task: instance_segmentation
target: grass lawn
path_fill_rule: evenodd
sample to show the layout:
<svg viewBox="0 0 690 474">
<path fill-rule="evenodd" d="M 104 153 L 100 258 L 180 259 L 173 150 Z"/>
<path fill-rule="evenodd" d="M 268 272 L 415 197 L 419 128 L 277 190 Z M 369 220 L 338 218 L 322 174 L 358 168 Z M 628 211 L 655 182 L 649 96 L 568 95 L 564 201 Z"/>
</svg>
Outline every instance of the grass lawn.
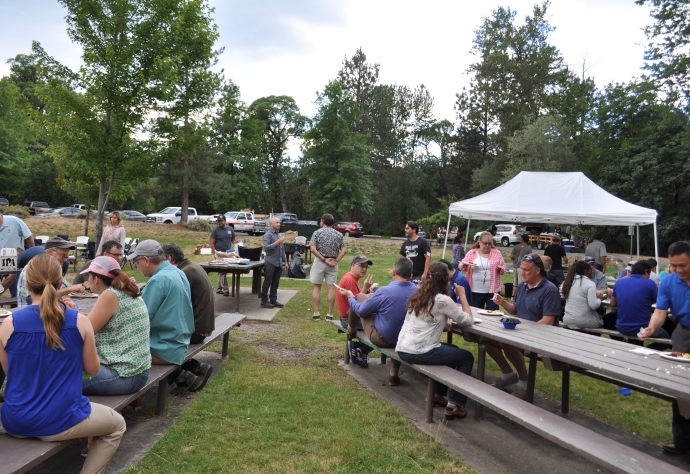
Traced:
<svg viewBox="0 0 690 474">
<path fill-rule="evenodd" d="M 473 472 L 432 439 L 415 428 L 410 421 L 386 402 L 369 393 L 337 366 L 344 338 L 328 325 L 312 321 L 311 285 L 308 281 L 282 279 L 280 288 L 299 290 L 272 323 L 250 322 L 243 324 L 241 331 L 231 330 L 231 357 L 207 386 L 186 408 L 178 421 L 131 472 L 285 472 Z M 634 392 L 629 398 L 618 395 L 615 386 L 577 374 L 571 374 L 571 407 L 656 443 L 671 442 L 671 412 L 669 403 Z M 386 285 L 401 242 L 377 245 L 366 239 L 348 241 L 350 251 L 340 267 L 340 275 L 349 270 L 349 261 L 355 253 L 365 252 L 375 263 L 369 268 L 376 282 Z M 162 243 L 176 241 L 189 256 L 195 245 L 209 241 L 207 234 L 188 231 L 178 227 L 126 222 L 127 235 L 143 238 L 154 238 Z M 71 237 L 83 233 L 83 221 L 64 223 L 68 219 L 35 219 L 26 220 L 35 235 L 65 233 Z M 560 400 L 561 372 L 547 372 L 539 363 L 536 390 L 550 399 Z M 476 354 L 478 348 L 455 337 L 456 343 Z M 146 280 L 138 270 L 131 271 L 128 265 L 126 272 L 140 281 Z M 498 367 L 487 357 L 487 370 L 498 375 Z M 324 288 L 320 311 L 326 314 L 326 293 Z M 247 238 L 247 246 L 258 246 L 259 238 Z M 192 256 L 192 262 L 208 261 L 208 256 Z M 242 279 L 243 285 L 250 286 L 250 279 Z M 512 275 L 506 275 L 506 281 L 512 281 Z"/>
</svg>

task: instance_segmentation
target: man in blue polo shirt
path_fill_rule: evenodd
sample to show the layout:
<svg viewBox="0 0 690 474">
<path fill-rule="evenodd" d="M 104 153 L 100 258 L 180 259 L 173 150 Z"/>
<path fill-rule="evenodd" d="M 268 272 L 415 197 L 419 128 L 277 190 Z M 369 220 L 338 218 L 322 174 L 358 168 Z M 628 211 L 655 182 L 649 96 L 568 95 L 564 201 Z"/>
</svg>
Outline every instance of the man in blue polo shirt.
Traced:
<svg viewBox="0 0 690 474">
<path fill-rule="evenodd" d="M 630 276 L 618 280 L 614 287 L 611 298 L 611 307 L 618 307 L 618 315 L 616 321 L 616 328 L 622 335 L 633 336 L 637 335 L 640 329 L 648 326 L 652 312 L 652 306 L 657 300 L 658 289 L 655 283 L 649 279 L 651 271 L 651 266 L 647 260 L 640 260 L 631 267 Z M 669 334 L 662 328 L 658 328 L 651 337 L 660 338 L 670 338 Z"/>
<path fill-rule="evenodd" d="M 644 340 L 653 335 L 664 323 L 670 311 L 678 324 L 672 334 L 672 351 L 690 353 L 690 306 L 688 302 L 690 298 L 690 243 L 686 241 L 680 241 L 672 244 L 669 248 L 668 253 L 670 265 L 675 271 L 662 280 L 658 292 L 656 309 L 653 314 L 648 327 L 639 339 Z M 679 454 L 690 452 L 690 420 L 681 415 L 678 404 L 674 400 L 672 404 L 673 416 L 672 423 L 673 443 L 663 446 L 664 451 L 673 454 Z M 690 413 L 684 414 L 690 416 Z"/>
<path fill-rule="evenodd" d="M 546 325 L 555 325 L 561 312 L 561 297 L 557 287 L 546 279 L 546 272 L 540 255 L 529 254 L 524 256 L 520 265 L 522 280 L 517 289 L 513 304 L 509 303 L 497 293 L 493 300 L 506 310 L 509 314 L 516 315 L 520 318 Z M 517 398 L 525 399 L 528 378 L 523 351 L 516 347 L 504 345 L 503 351 L 497 346 L 486 344 L 486 350 L 499 366 L 503 375 L 492 385 L 497 388 L 502 389 L 517 382 L 517 386 L 513 393 Z M 510 366 L 506 357 L 514 364 L 515 372 Z"/>
<path fill-rule="evenodd" d="M 411 295 L 417 290 L 418 286 L 408 280 L 412 277 L 413 263 L 409 258 L 401 257 L 395 262 L 391 284 L 377 290 L 368 298 L 361 302 L 356 299 L 351 291 L 344 289 L 340 290 L 341 295 L 346 298 L 354 315 L 350 316 L 348 322 L 350 334 L 356 334 L 356 329 L 360 319 L 365 333 L 372 343 L 379 347 L 395 348 L 399 333 L 404 322 L 407 311 L 406 304 Z M 399 385 L 399 375 L 400 362 L 391 359 L 391 365 L 389 377 L 389 385 L 394 386 Z"/>
<path fill-rule="evenodd" d="M 449 295 L 454 302 L 460 304 L 460 300 L 454 290 L 454 285 L 462 286 L 465 290 L 465 294 L 469 305 L 473 307 L 472 291 L 469 282 L 466 277 L 449 262 L 446 260 L 442 259 L 438 260 L 447 266 L 450 280 L 449 285 Z"/>
</svg>

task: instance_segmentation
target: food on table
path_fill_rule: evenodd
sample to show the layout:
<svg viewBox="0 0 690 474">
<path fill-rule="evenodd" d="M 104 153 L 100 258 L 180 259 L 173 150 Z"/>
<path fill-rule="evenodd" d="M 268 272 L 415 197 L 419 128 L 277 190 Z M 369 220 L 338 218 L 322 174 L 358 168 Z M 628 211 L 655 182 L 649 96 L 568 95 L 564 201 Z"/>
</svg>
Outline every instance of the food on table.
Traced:
<svg viewBox="0 0 690 474">
<path fill-rule="evenodd" d="M 683 358 L 686 359 L 690 359 L 690 353 L 676 352 L 672 352 L 669 354 L 673 357 Z"/>
</svg>

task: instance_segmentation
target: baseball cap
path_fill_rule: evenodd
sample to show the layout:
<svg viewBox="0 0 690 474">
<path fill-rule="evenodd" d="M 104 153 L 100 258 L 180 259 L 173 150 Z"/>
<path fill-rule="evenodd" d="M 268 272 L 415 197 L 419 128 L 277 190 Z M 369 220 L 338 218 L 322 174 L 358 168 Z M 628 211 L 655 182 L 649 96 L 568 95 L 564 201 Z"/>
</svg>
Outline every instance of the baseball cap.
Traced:
<svg viewBox="0 0 690 474">
<path fill-rule="evenodd" d="M 368 265 L 373 265 L 373 262 L 364 255 L 360 253 L 360 255 L 355 256 L 352 261 L 351 264 L 357 264 L 368 263 Z"/>
<path fill-rule="evenodd" d="M 141 242 L 137 245 L 135 251 L 127 256 L 127 260 L 132 260 L 139 257 L 153 257 L 165 254 L 161 246 L 157 241 L 150 239 Z"/>
<path fill-rule="evenodd" d="M 226 221 L 226 218 L 224 214 L 220 214 L 217 219 L 217 221 Z"/>
<path fill-rule="evenodd" d="M 111 278 L 116 278 L 112 271 L 121 269 L 118 263 L 114 258 L 106 256 L 101 256 L 97 257 L 90 262 L 89 267 L 79 273 L 81 274 L 94 273 Z"/>
<path fill-rule="evenodd" d="M 595 258 L 591 256 L 585 256 L 583 259 L 584 262 L 587 263 L 595 263 Z"/>
<path fill-rule="evenodd" d="M 57 248 L 75 250 L 76 248 L 76 244 L 72 242 L 67 241 L 59 237 L 50 237 L 44 245 L 44 249 Z"/>
</svg>

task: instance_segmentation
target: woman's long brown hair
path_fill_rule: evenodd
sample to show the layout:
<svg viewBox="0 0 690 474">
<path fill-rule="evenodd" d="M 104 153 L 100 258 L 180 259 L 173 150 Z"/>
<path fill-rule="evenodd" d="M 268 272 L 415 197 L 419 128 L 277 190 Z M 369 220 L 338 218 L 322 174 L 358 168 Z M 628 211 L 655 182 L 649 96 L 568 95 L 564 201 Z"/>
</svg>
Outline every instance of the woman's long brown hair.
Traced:
<svg viewBox="0 0 690 474">
<path fill-rule="evenodd" d="M 58 348 L 65 350 L 59 335 L 65 321 L 64 310 L 58 296 L 58 289 L 62 283 L 62 269 L 56 259 L 46 254 L 42 254 L 32 258 L 26 268 L 26 281 L 33 294 L 42 295 L 39 307 L 40 316 L 43 322 L 47 346 L 54 350 Z"/>
<path fill-rule="evenodd" d="M 437 294 L 443 294 L 448 295 L 449 283 L 449 275 L 447 265 L 442 262 L 435 262 L 430 265 L 427 277 L 421 284 L 419 290 L 414 293 L 408 301 L 406 306 L 407 310 L 415 313 L 419 317 L 431 314 L 435 303 L 435 298 Z"/>
<path fill-rule="evenodd" d="M 115 269 L 110 272 L 114 274 L 115 278 L 111 278 L 92 272 L 88 272 L 93 276 L 102 280 L 106 286 L 111 287 L 124 292 L 134 298 L 138 297 L 141 293 L 136 283 L 132 282 L 128 276 L 123 271 Z"/>
</svg>

